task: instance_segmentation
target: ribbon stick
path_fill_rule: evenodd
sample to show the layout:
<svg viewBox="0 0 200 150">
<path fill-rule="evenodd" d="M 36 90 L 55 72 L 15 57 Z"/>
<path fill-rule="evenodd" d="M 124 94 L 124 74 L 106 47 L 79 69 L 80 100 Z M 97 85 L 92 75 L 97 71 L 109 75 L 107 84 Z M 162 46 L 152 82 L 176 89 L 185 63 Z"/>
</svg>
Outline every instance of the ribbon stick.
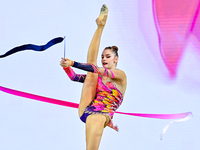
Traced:
<svg viewBox="0 0 200 150">
<path fill-rule="evenodd" d="M 65 59 L 66 51 L 66 36 L 64 36 L 64 57 Z"/>
<path fill-rule="evenodd" d="M 160 136 L 161 141 L 162 139 L 164 134 L 169 127 L 170 124 L 174 122 L 175 123 L 181 122 L 189 120 L 192 116 L 192 112 L 181 113 L 175 114 L 150 114 L 136 113 L 132 113 L 120 112 L 116 111 L 115 113 L 127 115 L 141 117 L 149 118 L 160 119 L 181 119 L 179 120 L 171 121 L 163 130 Z M 55 99 L 41 96 L 36 95 L 19 91 L 15 90 L 0 86 L 0 91 L 10 94 L 22 97 L 27 98 L 44 102 L 60 105 L 74 108 L 78 108 L 79 104 L 71 102 L 60 100 Z"/>
<path fill-rule="evenodd" d="M 6 52 L 5 54 L 1 55 L 0 54 L 0 58 L 3 58 L 15 53 L 18 52 L 26 50 L 42 51 L 43 51 L 54 45 L 59 43 L 63 41 L 64 38 L 60 37 L 56 37 L 58 38 L 55 38 L 49 41 L 47 44 L 39 46 L 39 45 L 30 44 L 26 44 L 21 46 L 16 47 Z"/>
</svg>

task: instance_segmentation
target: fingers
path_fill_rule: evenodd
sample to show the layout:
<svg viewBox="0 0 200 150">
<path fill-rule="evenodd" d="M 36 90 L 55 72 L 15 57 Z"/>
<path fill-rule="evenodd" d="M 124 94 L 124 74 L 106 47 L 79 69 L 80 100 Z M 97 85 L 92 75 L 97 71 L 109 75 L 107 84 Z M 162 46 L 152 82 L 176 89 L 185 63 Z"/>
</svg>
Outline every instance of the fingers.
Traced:
<svg viewBox="0 0 200 150">
<path fill-rule="evenodd" d="M 63 58 L 61 57 L 62 60 L 66 61 L 67 59 L 68 58 Z"/>
<path fill-rule="evenodd" d="M 70 65 L 71 67 L 71 60 L 66 58 L 61 58 L 60 65 L 65 68 L 69 67 Z"/>
<path fill-rule="evenodd" d="M 63 67 L 65 63 L 65 59 L 64 58 L 60 58 L 63 60 L 60 61 L 60 65 Z"/>
</svg>

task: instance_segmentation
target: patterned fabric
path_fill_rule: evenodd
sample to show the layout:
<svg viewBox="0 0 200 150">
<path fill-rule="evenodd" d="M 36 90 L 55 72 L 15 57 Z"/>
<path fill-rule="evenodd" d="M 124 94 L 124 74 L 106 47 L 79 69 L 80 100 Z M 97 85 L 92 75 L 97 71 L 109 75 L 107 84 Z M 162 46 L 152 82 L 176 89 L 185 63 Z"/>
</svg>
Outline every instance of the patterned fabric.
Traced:
<svg viewBox="0 0 200 150">
<path fill-rule="evenodd" d="M 69 78 L 73 81 L 79 82 L 83 83 L 85 79 L 86 75 L 78 74 L 75 73 L 71 67 L 66 67 L 68 68 L 63 68 L 67 74 Z"/>
<path fill-rule="evenodd" d="M 85 112 L 85 113 L 90 114 L 102 114 L 109 115 L 111 118 L 112 119 L 114 114 L 117 109 L 121 104 L 123 99 L 123 95 L 122 94 L 111 82 L 108 82 L 105 84 L 104 85 L 100 76 L 98 76 L 98 80 L 96 97 L 89 106 L 86 107 Z M 83 81 L 83 82 L 85 81 L 81 79 L 86 77 L 85 75 L 77 74 L 69 67 L 68 68 L 64 68 L 65 71 L 68 75 L 72 81 L 77 81 L 79 82 Z M 110 127 L 117 131 L 118 131 L 118 127 L 113 125 L 113 123 L 111 119 L 108 125 Z M 105 69 L 105 73 L 103 74 L 107 74 L 107 69 Z M 114 77 L 114 75 L 112 72 L 112 77 Z M 87 65 L 89 65 L 88 63 Z"/>
<path fill-rule="evenodd" d="M 98 76 L 97 92 L 96 97 L 89 106 L 86 107 L 85 112 L 91 114 L 96 114 L 94 113 L 102 114 L 106 114 L 110 116 L 112 120 L 114 114 L 117 109 L 121 104 L 123 100 L 123 96 L 121 92 L 110 82 L 108 82 L 105 84 L 103 84 L 101 77 Z M 113 125 L 113 123 L 111 119 L 108 125 L 110 127 L 117 131 L 118 131 L 118 127 Z"/>
<path fill-rule="evenodd" d="M 86 71 L 94 73 L 98 73 L 101 77 L 103 75 L 104 76 L 108 76 L 109 78 L 109 71 L 111 74 L 111 78 L 114 78 L 114 72 L 113 74 L 112 70 L 109 70 L 105 68 L 103 68 L 104 70 L 104 74 L 101 73 L 99 69 L 100 69 L 100 68 L 93 64 L 87 63 L 81 63 L 74 61 L 73 67 Z"/>
</svg>

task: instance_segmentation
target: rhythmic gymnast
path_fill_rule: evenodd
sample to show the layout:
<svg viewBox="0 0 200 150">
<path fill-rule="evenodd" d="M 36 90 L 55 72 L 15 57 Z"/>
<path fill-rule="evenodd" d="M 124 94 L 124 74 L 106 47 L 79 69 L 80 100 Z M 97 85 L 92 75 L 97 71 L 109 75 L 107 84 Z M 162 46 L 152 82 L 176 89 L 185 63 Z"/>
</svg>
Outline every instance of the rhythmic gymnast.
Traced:
<svg viewBox="0 0 200 150">
<path fill-rule="evenodd" d="M 79 116 L 82 121 L 86 124 L 86 146 L 87 150 L 98 150 L 101 138 L 103 133 L 104 127 L 108 126 L 118 131 L 117 126 L 114 126 L 112 120 L 115 111 L 121 104 L 125 93 L 127 82 L 126 74 L 122 70 L 116 69 L 116 67 L 118 60 L 118 48 L 115 46 L 110 47 L 106 47 L 102 53 L 102 58 L 101 62 L 103 66 L 103 68 L 97 67 L 97 57 L 99 49 L 100 42 L 101 36 L 107 20 L 108 8 L 104 5 L 103 5 L 99 16 L 96 20 L 97 28 L 94 35 L 88 50 L 87 63 L 85 64 L 76 62 L 66 58 L 62 58 L 60 64 L 66 72 L 70 78 L 74 81 L 84 82 L 81 99 L 79 106 Z M 87 75 L 83 75 L 77 74 L 70 68 L 70 66 L 78 68 L 87 71 Z"/>
<path fill-rule="evenodd" d="M 168 122 L 170 123 L 165 127 L 160 135 L 161 140 L 171 123 L 183 122 L 189 120 L 192 116 L 192 112 L 188 112 L 175 114 L 155 114 L 133 113 L 117 112 L 116 110 L 122 102 L 123 98 L 126 88 L 126 76 L 124 72 L 120 70 L 116 69 L 116 67 L 118 60 L 118 49 L 116 46 L 110 47 L 105 48 L 102 54 L 102 61 L 103 69 L 96 66 L 97 62 L 97 58 L 99 47 L 101 35 L 106 22 L 108 10 L 106 6 L 104 5 L 101 10 L 100 16 L 97 18 L 96 22 L 98 27 L 95 33 L 89 48 L 88 53 L 87 64 L 83 64 L 66 59 L 61 59 L 61 64 L 71 80 L 80 82 L 84 82 L 80 104 L 65 101 L 46 97 L 37 95 L 15 90 L 8 88 L 0 86 L 0 91 L 14 95 L 22 97 L 45 102 L 74 108 L 79 108 L 79 115 L 81 120 L 86 123 L 86 145 L 88 150 L 93 149 L 93 150 L 98 149 L 104 127 L 108 126 L 118 131 L 117 127 L 113 125 L 112 120 L 114 112 L 115 113 L 141 117 L 161 119 L 180 119 Z M 53 39 L 44 45 L 27 44 L 16 47 L 8 51 L 4 54 L 0 56 L 0 58 L 4 58 L 18 52 L 26 50 L 43 51 L 58 43 L 62 42 L 64 38 L 59 37 Z M 69 67 L 71 66 L 88 71 L 88 75 L 81 75 L 77 74 Z"/>
</svg>

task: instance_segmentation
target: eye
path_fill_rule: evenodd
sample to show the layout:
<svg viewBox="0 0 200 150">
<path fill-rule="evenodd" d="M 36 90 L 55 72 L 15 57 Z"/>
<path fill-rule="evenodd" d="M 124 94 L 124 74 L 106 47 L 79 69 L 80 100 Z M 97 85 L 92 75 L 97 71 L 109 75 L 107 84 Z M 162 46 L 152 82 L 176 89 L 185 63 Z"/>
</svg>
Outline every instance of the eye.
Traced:
<svg viewBox="0 0 200 150">
<path fill-rule="evenodd" d="M 110 56 L 107 56 L 107 58 L 110 58 Z"/>
<path fill-rule="evenodd" d="M 102 55 L 102 60 L 104 58 Z"/>
</svg>

